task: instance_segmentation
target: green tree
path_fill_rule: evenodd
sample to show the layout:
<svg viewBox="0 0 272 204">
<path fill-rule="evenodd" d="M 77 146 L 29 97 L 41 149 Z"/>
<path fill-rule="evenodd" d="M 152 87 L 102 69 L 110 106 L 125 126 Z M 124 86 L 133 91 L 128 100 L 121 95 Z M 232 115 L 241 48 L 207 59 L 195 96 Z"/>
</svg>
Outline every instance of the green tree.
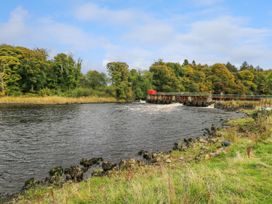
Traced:
<svg viewBox="0 0 272 204">
<path fill-rule="evenodd" d="M 209 76 L 209 80 L 211 80 L 213 88 L 213 92 L 218 94 L 222 92 L 228 94 L 237 93 L 235 81 L 235 77 L 227 68 L 224 64 L 214 64 L 211 68 L 211 75 Z"/>
<path fill-rule="evenodd" d="M 153 85 L 156 90 L 163 92 L 170 92 L 181 91 L 181 85 L 178 79 L 175 74 L 174 70 L 166 64 L 162 62 L 155 62 L 150 68 L 150 72 L 152 72 L 153 76 Z"/>
<path fill-rule="evenodd" d="M 107 84 L 107 78 L 105 73 L 101 73 L 97 71 L 93 70 L 89 71 L 88 71 L 84 78 L 83 86 L 88 87 L 93 89 L 97 89 L 103 87 L 105 87 Z"/>
<path fill-rule="evenodd" d="M 71 55 L 63 54 L 65 53 L 60 53 L 54 57 L 54 59 L 52 62 L 52 67 L 51 71 L 52 71 L 50 83 L 55 85 L 55 88 L 59 88 L 63 91 L 70 90 L 76 88 L 79 84 L 81 76 L 81 60 L 75 61 Z"/>
<path fill-rule="evenodd" d="M 227 62 L 226 66 L 229 71 L 233 73 L 237 73 L 238 71 L 237 67 L 233 65 L 229 62 Z"/>
<path fill-rule="evenodd" d="M 15 93 L 19 93 L 20 91 L 18 84 L 18 83 L 21 78 L 21 77 L 18 73 L 19 66 L 20 64 L 19 60 L 15 57 L 11 56 L 0 56 L 0 95 L 6 95 L 4 94 L 11 95 Z"/>
<path fill-rule="evenodd" d="M 248 69 L 244 69 L 244 70 L 239 71 L 238 76 L 241 81 L 246 88 L 247 89 L 246 93 L 248 94 L 252 94 L 256 91 L 257 87 L 255 83 L 254 85 L 253 79 L 254 81 L 254 75 L 253 71 Z"/>
<path fill-rule="evenodd" d="M 107 64 L 107 69 L 113 86 L 115 91 L 115 95 L 117 99 L 124 99 L 128 101 L 131 100 L 132 96 L 132 90 L 131 85 L 130 85 L 128 80 L 129 78 L 129 67 L 126 63 L 120 62 L 112 62 Z"/>
<path fill-rule="evenodd" d="M 47 57 L 47 53 L 45 50 L 41 49 L 31 50 L 24 48 L 19 48 L 21 52 L 21 57 L 20 61 L 21 63 L 19 72 L 21 77 L 20 84 L 21 90 L 26 93 L 27 92 L 36 92 L 45 87 L 46 85 L 46 76 L 48 69 Z"/>
</svg>

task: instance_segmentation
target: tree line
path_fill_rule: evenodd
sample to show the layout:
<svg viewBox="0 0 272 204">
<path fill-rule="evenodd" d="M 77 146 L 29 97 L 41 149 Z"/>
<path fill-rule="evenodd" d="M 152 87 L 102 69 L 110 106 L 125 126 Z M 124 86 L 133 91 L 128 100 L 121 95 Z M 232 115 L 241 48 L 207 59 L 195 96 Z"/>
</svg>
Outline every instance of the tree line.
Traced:
<svg viewBox="0 0 272 204">
<path fill-rule="evenodd" d="M 205 64 L 198 64 L 194 61 L 190 62 L 185 59 L 183 63 L 166 62 L 159 60 L 153 63 L 148 70 L 144 70 L 130 69 L 127 63 L 121 62 L 111 62 L 107 64 L 107 73 L 91 70 L 84 74 L 81 71 L 82 63 L 81 59 L 75 60 L 72 55 L 59 53 L 50 60 L 46 49 L 29 49 L 24 47 L 20 47 L 7 45 L 0 45 L 0 95 L 18 96 L 19 95 L 53 95 L 70 96 L 75 97 L 92 95 L 97 96 L 115 96 L 116 98 L 125 100 L 142 99 L 146 97 L 147 90 L 152 89 L 162 92 L 206 92 L 218 94 L 222 93 L 227 94 L 268 95 L 272 95 L 272 70 L 265 70 L 259 67 L 255 67 L 245 62 L 238 68 L 229 62 L 225 64 L 219 63 L 210 66 Z"/>
</svg>

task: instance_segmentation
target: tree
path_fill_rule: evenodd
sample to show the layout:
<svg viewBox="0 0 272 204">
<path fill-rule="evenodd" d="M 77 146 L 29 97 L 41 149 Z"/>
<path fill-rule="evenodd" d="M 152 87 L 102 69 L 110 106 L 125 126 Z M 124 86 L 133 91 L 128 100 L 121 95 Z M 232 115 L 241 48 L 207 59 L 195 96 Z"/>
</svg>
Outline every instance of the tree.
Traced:
<svg viewBox="0 0 272 204">
<path fill-rule="evenodd" d="M 99 72 L 94 70 L 93 72 L 92 70 L 88 72 L 87 73 L 84 77 L 84 81 L 83 86 L 92 88 L 93 89 L 102 88 L 100 87 L 105 87 L 107 84 L 107 79 L 106 74 L 102 73 Z"/>
<path fill-rule="evenodd" d="M 185 59 L 182 65 L 183 66 L 189 65 L 189 63 L 188 59 Z"/>
<path fill-rule="evenodd" d="M 54 57 L 54 59 L 52 62 L 52 72 L 50 82 L 52 84 L 54 84 L 55 88 L 59 88 L 63 91 L 69 90 L 73 89 L 79 85 L 81 74 L 81 60 L 75 61 L 71 55 L 67 55 L 63 53 L 60 53 Z"/>
<path fill-rule="evenodd" d="M 6 95 L 4 94 L 10 95 L 20 92 L 20 90 L 18 84 L 18 83 L 21 78 L 19 74 L 18 73 L 19 66 L 20 64 L 19 60 L 15 57 L 11 56 L 0 56 L 0 95 Z"/>
<path fill-rule="evenodd" d="M 32 50 L 24 48 L 19 48 L 21 53 L 21 57 L 20 62 L 21 60 L 20 70 L 19 70 L 21 78 L 20 82 L 20 86 L 23 92 L 36 92 L 45 87 L 46 85 L 46 75 L 48 70 L 47 53 L 45 50 L 41 49 Z"/>
<path fill-rule="evenodd" d="M 226 66 L 229 71 L 233 73 L 237 73 L 238 71 L 237 67 L 236 67 L 229 62 L 227 62 Z"/>
<path fill-rule="evenodd" d="M 256 83 L 255 85 L 253 81 L 254 79 L 254 73 L 248 69 L 244 69 L 244 70 L 239 71 L 238 76 L 241 81 L 246 88 L 247 90 L 247 94 L 251 94 L 255 92 L 257 88 Z"/>
<path fill-rule="evenodd" d="M 154 63 L 150 68 L 150 72 L 152 72 L 153 76 L 153 85 L 156 90 L 164 92 L 170 92 L 181 91 L 181 87 L 178 79 L 175 74 L 174 70 L 166 64 L 161 62 L 159 63 Z"/>
<path fill-rule="evenodd" d="M 240 69 L 241 70 L 245 70 L 249 68 L 249 66 L 247 62 L 245 61 L 244 61 L 241 66 Z"/>
<path fill-rule="evenodd" d="M 220 94 L 221 92 L 229 94 L 232 93 L 236 93 L 236 88 L 235 79 L 234 75 L 230 72 L 224 64 L 214 64 L 211 68 L 211 75 L 209 76 L 209 80 L 211 80 L 213 85 L 213 89 L 214 93 Z"/>
<path fill-rule="evenodd" d="M 128 101 L 129 100 L 132 98 L 132 90 L 128 80 L 129 76 L 129 71 L 128 67 L 129 67 L 126 63 L 120 62 L 112 62 L 107 64 L 107 69 L 113 86 L 115 91 L 115 95 L 117 99 L 124 99 Z"/>
</svg>

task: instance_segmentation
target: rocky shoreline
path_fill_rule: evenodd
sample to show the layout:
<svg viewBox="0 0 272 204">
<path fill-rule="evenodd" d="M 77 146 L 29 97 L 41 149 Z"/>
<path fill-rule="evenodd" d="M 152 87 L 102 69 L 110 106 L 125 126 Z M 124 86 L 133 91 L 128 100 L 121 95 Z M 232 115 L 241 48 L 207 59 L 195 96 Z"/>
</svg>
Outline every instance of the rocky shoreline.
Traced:
<svg viewBox="0 0 272 204">
<path fill-rule="evenodd" d="M 210 128 L 205 128 L 203 136 L 194 138 L 184 138 L 180 143 L 174 143 L 173 147 L 170 151 L 166 152 L 149 152 L 144 150 L 138 151 L 138 156 L 141 156 L 141 159 L 134 159 L 122 160 L 118 163 L 114 163 L 110 161 L 106 161 L 102 158 L 93 158 L 89 159 L 85 158 L 81 159 L 78 165 L 73 165 L 68 168 L 64 168 L 60 166 L 56 166 L 52 168 L 49 172 L 48 176 L 44 179 L 40 180 L 36 180 L 35 178 L 31 178 L 26 181 L 20 192 L 13 194 L 0 194 L 0 202 L 7 202 L 12 200 L 22 194 L 26 191 L 32 188 L 40 186 L 53 186 L 60 187 L 64 184 L 70 182 L 80 182 L 88 179 L 92 177 L 103 176 L 107 176 L 115 172 L 126 169 L 132 169 L 136 167 L 147 165 L 157 165 L 160 163 L 171 163 L 173 160 L 170 153 L 174 150 L 175 151 L 187 151 L 192 147 L 196 145 L 201 145 L 201 152 L 196 157 L 186 161 L 182 158 L 179 158 L 179 160 L 184 160 L 185 162 L 198 161 L 202 159 L 208 159 L 217 156 L 225 150 L 225 148 L 232 144 L 228 141 L 221 141 L 217 136 L 218 127 L 217 129 L 213 124 Z M 214 152 L 210 152 L 206 151 L 205 145 L 210 144 L 215 144 L 219 144 L 217 148 Z"/>
<path fill-rule="evenodd" d="M 172 151 L 186 151 L 196 145 L 200 145 L 201 149 L 200 153 L 196 157 L 189 160 L 184 160 L 184 158 L 178 158 L 185 162 L 199 161 L 202 159 L 208 159 L 217 156 L 221 153 L 225 151 L 225 148 L 232 144 L 228 141 L 220 141 L 217 135 L 217 132 L 219 129 L 224 127 L 224 121 L 221 121 L 221 127 L 219 128 L 212 125 L 211 128 L 205 128 L 202 136 L 194 138 L 185 138 L 181 141 L 173 144 L 173 148 L 167 152 L 149 152 L 145 150 L 140 150 L 137 155 L 141 157 L 141 159 L 132 159 L 122 160 L 118 163 L 114 163 L 110 161 L 105 161 L 102 157 L 89 159 L 85 158 L 81 159 L 78 165 L 74 165 L 67 168 L 63 168 L 62 166 L 55 166 L 48 172 L 48 176 L 41 180 L 36 180 L 35 178 L 31 178 L 25 181 L 25 183 L 21 190 L 17 193 L 11 194 L 6 194 L 0 193 L 0 202 L 8 202 L 14 199 L 28 190 L 40 186 L 53 186 L 60 187 L 64 184 L 70 182 L 80 182 L 88 179 L 92 177 L 103 176 L 107 176 L 115 172 L 126 169 L 132 169 L 136 167 L 147 165 L 156 165 L 160 163 L 171 163 L 173 160 L 170 155 Z M 229 107 L 222 105 L 216 105 L 215 108 L 221 109 L 227 111 L 239 111 L 240 109 Z M 207 148 L 204 146 L 208 144 L 219 144 L 214 152 L 206 152 Z M 253 109 L 253 107 L 246 107 L 249 109 Z"/>
</svg>

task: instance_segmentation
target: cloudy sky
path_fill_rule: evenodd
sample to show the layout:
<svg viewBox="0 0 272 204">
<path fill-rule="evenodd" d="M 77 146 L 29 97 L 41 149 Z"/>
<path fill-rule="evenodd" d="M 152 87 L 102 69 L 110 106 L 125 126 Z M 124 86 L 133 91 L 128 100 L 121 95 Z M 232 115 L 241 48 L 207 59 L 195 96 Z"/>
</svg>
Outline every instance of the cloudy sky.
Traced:
<svg viewBox="0 0 272 204">
<path fill-rule="evenodd" d="M 239 66 L 244 60 L 253 65 L 259 65 L 264 68 L 272 68 L 272 1 L 268 0 L 146 0 L 26 0 L 15 0 L 9 1 L 1 0 L 0 15 L 0 43 L 25 46 L 32 48 L 46 48 L 52 57 L 59 52 L 71 53 L 77 58 L 82 58 L 84 63 L 83 72 L 92 69 L 104 71 L 106 63 L 110 61 L 126 61 L 132 68 L 147 69 L 151 63 L 158 59 L 169 61 L 182 62 L 186 58 L 197 62 L 211 64 L 217 62 L 225 62 L 229 61 Z"/>
</svg>

